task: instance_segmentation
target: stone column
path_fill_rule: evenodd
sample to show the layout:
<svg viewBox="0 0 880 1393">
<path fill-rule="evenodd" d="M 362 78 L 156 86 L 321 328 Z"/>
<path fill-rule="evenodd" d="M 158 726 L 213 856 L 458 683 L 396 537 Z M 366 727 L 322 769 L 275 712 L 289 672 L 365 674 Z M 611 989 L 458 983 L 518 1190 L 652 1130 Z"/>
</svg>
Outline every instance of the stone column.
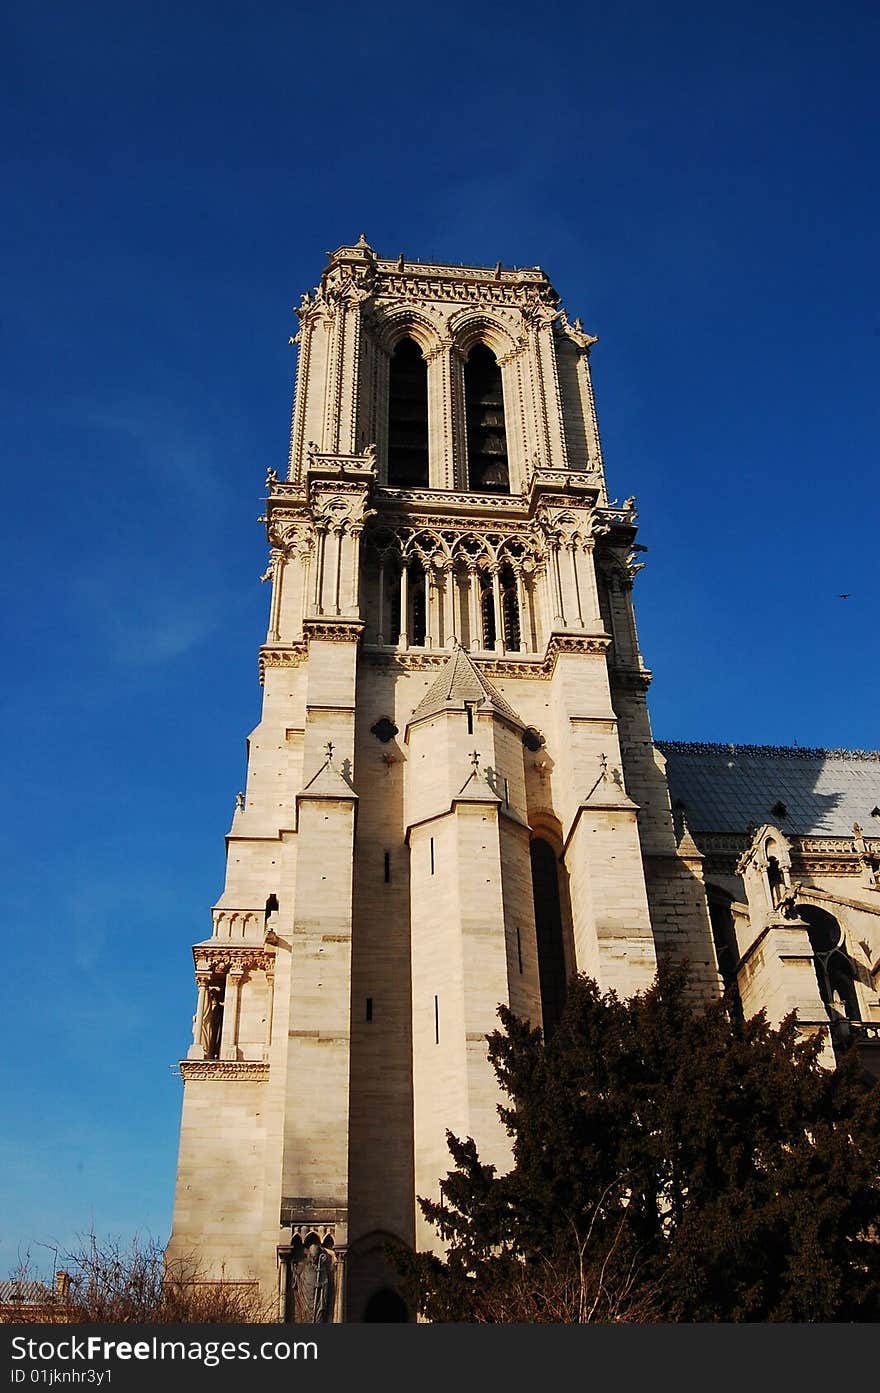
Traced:
<svg viewBox="0 0 880 1393">
<path fill-rule="evenodd" d="M 501 600 L 500 579 L 500 567 L 496 562 L 489 568 L 492 577 L 493 599 L 493 607 L 495 623 L 495 643 L 494 648 L 497 653 L 503 653 L 504 647 L 503 617 Z"/>
<path fill-rule="evenodd" d="M 196 974 L 196 980 L 198 987 L 198 995 L 196 1011 L 193 1020 L 193 1041 L 187 1052 L 187 1058 L 194 1059 L 202 1059 L 206 1056 L 202 1042 L 202 1034 L 208 987 L 211 977 L 210 973 L 201 972 Z"/>
<path fill-rule="evenodd" d="M 378 568 L 378 616 L 376 641 L 378 645 L 383 645 L 385 641 L 385 616 L 384 612 L 385 606 L 384 586 L 385 578 L 385 552 L 379 555 Z"/>
<path fill-rule="evenodd" d="M 451 415 L 451 432 L 454 475 L 453 487 L 460 489 L 467 489 L 466 434 L 466 424 L 464 378 L 464 358 L 458 349 L 451 348 L 449 359 Z"/>
<path fill-rule="evenodd" d="M 325 563 L 327 530 L 326 525 L 318 525 L 316 532 L 316 546 L 315 583 L 314 600 L 314 614 L 319 615 L 324 614 L 323 601 L 323 583 Z"/>
<path fill-rule="evenodd" d="M 336 1262 L 334 1273 L 334 1295 L 332 1317 L 332 1323 L 344 1323 L 346 1311 L 346 1265 L 347 1251 L 344 1247 L 334 1248 L 334 1255 Z"/>
<path fill-rule="evenodd" d="M 574 539 L 569 539 L 565 544 L 565 548 L 569 555 L 570 561 L 575 609 L 574 621 L 577 628 L 583 628 L 582 609 L 578 579 L 578 572 L 576 556 L 577 545 Z"/>
<path fill-rule="evenodd" d="M 554 606 L 553 625 L 566 626 L 559 556 L 560 542 L 554 539 L 550 545 L 550 568 L 552 596 Z"/>
<path fill-rule="evenodd" d="M 591 537 L 582 543 L 581 552 L 581 573 L 585 579 L 584 592 L 587 598 L 587 620 L 590 625 L 601 629 L 603 625 L 600 609 L 594 559 L 594 542 Z"/>
<path fill-rule="evenodd" d="M 274 969 L 267 969 L 265 974 L 267 995 L 266 1038 L 264 1052 L 264 1059 L 268 1059 L 271 1050 L 274 1007 L 274 996 L 275 976 Z"/>
<path fill-rule="evenodd" d="M 443 630 L 443 642 L 445 647 L 451 648 L 455 635 L 454 594 L 454 582 L 455 578 L 454 565 L 453 561 L 446 561 L 443 566 L 443 613 L 444 617 Z"/>
<path fill-rule="evenodd" d="M 348 529 L 350 556 L 349 600 L 346 609 L 348 613 L 355 615 L 360 613 L 359 581 L 360 571 L 360 545 L 363 528 L 362 524 L 352 522 Z"/>
<path fill-rule="evenodd" d="M 452 490 L 455 486 L 455 457 L 453 423 L 453 369 L 451 340 L 444 340 L 439 347 L 424 355 L 427 363 L 429 456 L 429 488 Z"/>
<path fill-rule="evenodd" d="M 302 584 L 300 624 L 299 631 L 301 636 L 303 621 L 307 618 L 309 610 L 310 582 L 311 578 L 311 564 L 312 548 L 305 544 L 298 553 L 302 567 Z"/>
<path fill-rule="evenodd" d="M 237 1060 L 239 1056 L 238 1045 L 238 1020 L 240 991 L 245 971 L 241 966 L 231 967 L 226 976 L 220 1056 L 221 1059 Z"/>
<path fill-rule="evenodd" d="M 424 648 L 431 649 L 434 645 L 435 622 L 437 617 L 435 613 L 436 589 L 434 575 L 434 563 L 429 559 L 423 565 L 425 596 L 425 627 Z"/>
<path fill-rule="evenodd" d="M 273 548 L 270 555 L 272 580 L 272 590 L 270 606 L 269 630 L 267 640 L 271 642 L 280 640 L 280 619 L 283 571 L 285 563 L 285 554 L 283 550 L 278 548 Z"/>
<path fill-rule="evenodd" d="M 336 540 L 333 581 L 332 582 L 332 613 L 336 615 L 340 614 L 342 556 L 344 531 L 343 525 L 339 524 L 332 527 L 332 532 Z"/>
<path fill-rule="evenodd" d="M 400 628 L 398 642 L 398 646 L 403 649 L 408 648 L 408 567 L 406 558 L 403 558 L 400 576 Z"/>
<path fill-rule="evenodd" d="M 479 651 L 482 647 L 482 626 L 480 609 L 479 578 L 480 573 L 476 564 L 468 563 L 468 590 L 470 621 L 470 651 Z"/>
<path fill-rule="evenodd" d="M 516 583 L 517 601 L 519 618 L 520 652 L 530 652 L 529 619 L 526 606 L 526 592 L 521 564 L 517 564 L 514 569 Z"/>
</svg>

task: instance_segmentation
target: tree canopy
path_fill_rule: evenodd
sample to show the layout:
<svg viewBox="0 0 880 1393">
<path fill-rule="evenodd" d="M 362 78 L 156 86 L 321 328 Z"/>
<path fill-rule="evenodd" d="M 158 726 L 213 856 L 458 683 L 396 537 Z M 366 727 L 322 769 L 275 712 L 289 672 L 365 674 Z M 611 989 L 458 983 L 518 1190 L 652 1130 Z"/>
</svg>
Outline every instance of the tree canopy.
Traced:
<svg viewBox="0 0 880 1393">
<path fill-rule="evenodd" d="M 502 1029 L 489 1035 L 489 1056 L 508 1102 L 500 1111 L 513 1143 L 514 1167 L 504 1176 L 482 1163 L 473 1140 L 447 1136 L 454 1166 L 442 1184 L 442 1203 L 418 1201 L 448 1248 L 445 1260 L 427 1252 L 397 1256 L 409 1300 L 432 1321 L 870 1321 L 880 1316 L 880 1088 L 866 1083 L 853 1056 L 832 1072 L 817 1063 L 818 1041 L 803 1040 L 792 1018 L 775 1031 L 761 1015 L 746 1021 L 728 998 L 695 1010 L 683 971 L 666 969 L 646 993 L 624 1001 L 583 976 L 573 980 L 562 1019 L 551 1040 L 501 1006 Z"/>
</svg>

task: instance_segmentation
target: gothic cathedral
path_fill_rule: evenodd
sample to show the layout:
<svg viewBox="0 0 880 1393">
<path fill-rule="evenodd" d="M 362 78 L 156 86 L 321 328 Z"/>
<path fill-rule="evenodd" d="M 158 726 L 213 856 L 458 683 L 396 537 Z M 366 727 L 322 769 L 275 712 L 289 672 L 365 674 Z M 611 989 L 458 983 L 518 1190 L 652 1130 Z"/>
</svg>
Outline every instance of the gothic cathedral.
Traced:
<svg viewBox="0 0 880 1393">
<path fill-rule="evenodd" d="M 769 809 L 735 834 L 694 821 L 703 781 L 692 767 L 721 747 L 654 746 L 645 702 L 650 676 L 639 650 L 631 593 L 639 563 L 635 499 L 609 501 L 590 376 L 592 337 L 568 317 L 541 269 L 470 268 L 381 259 L 363 239 L 331 254 L 316 292 L 302 296 L 289 471 L 266 479 L 271 598 L 268 632 L 260 650 L 263 714 L 248 743 L 248 776 L 229 831 L 225 888 L 213 912 L 213 934 L 194 947 L 198 1002 L 187 1060 L 172 1255 L 196 1252 L 212 1277 L 253 1284 L 281 1321 L 407 1319 L 384 1253 L 387 1240 L 432 1246 L 414 1197 L 436 1195 L 449 1164 L 445 1131 L 476 1138 L 482 1159 L 505 1169 L 510 1157 L 485 1044 L 500 1002 L 552 1031 L 572 972 L 583 971 L 626 995 L 648 986 L 661 956 L 688 960 L 695 994 L 717 995 L 725 965 L 775 1020 L 795 1005 L 806 1025 L 829 1031 L 834 1001 L 815 973 L 812 927 L 794 904 L 808 838 Z M 862 900 L 870 953 L 880 957 L 876 841 L 839 851 Z M 854 1022 L 880 1017 L 870 972 L 843 974 L 840 1018 Z M 697 790 L 686 806 L 669 794 L 673 765 Z M 707 895 L 705 857 L 717 860 L 716 888 Z"/>
</svg>

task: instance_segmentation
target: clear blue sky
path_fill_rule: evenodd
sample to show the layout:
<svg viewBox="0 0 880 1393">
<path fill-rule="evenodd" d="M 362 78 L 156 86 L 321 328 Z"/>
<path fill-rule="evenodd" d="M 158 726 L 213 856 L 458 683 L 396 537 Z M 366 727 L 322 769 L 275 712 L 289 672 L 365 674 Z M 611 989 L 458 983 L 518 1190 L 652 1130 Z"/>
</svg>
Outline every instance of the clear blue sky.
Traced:
<svg viewBox="0 0 880 1393">
<path fill-rule="evenodd" d="M 223 843 L 244 769 L 244 739 L 260 715 L 256 654 L 267 623 L 266 541 L 257 522 L 266 467 L 285 468 L 294 357 L 290 308 L 318 278 L 326 250 L 365 234 L 379 253 L 485 264 L 541 265 L 599 342 L 592 359 L 612 496 L 638 495 L 648 564 L 635 589 L 657 737 L 876 748 L 877 734 L 878 144 L 879 10 L 868 3 L 626 3 L 383 5 L 12 0 L 1 36 L 3 134 L 2 290 L 4 777 L 0 1276 L 20 1250 L 87 1231 L 168 1236 L 182 1086 L 171 1069 L 187 1046 L 194 997 L 189 944 L 210 932 L 209 907 L 222 887 Z"/>
</svg>

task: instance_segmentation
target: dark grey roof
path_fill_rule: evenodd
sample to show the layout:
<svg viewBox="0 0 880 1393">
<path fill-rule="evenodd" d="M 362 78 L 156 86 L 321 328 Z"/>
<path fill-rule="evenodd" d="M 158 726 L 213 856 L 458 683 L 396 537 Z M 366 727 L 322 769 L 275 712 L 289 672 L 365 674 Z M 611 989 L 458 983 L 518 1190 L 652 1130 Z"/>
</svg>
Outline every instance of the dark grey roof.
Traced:
<svg viewBox="0 0 880 1393">
<path fill-rule="evenodd" d="M 473 701 L 481 705 L 488 704 L 507 719 L 521 726 L 522 722 L 510 705 L 477 667 L 463 648 L 458 647 L 450 656 L 434 682 L 422 698 L 409 718 L 409 723 L 453 709 L 463 710 L 465 702 Z"/>
<path fill-rule="evenodd" d="M 854 822 L 860 823 L 865 836 L 880 836 L 880 816 L 872 816 L 872 810 L 880 806 L 880 751 L 827 750 L 811 748 L 713 744 L 656 741 L 666 759 L 672 801 L 684 804 L 689 827 L 695 832 L 738 833 L 768 822 L 795 836 L 851 836 Z M 772 811 L 779 802 L 785 806 L 785 816 Z"/>
</svg>

